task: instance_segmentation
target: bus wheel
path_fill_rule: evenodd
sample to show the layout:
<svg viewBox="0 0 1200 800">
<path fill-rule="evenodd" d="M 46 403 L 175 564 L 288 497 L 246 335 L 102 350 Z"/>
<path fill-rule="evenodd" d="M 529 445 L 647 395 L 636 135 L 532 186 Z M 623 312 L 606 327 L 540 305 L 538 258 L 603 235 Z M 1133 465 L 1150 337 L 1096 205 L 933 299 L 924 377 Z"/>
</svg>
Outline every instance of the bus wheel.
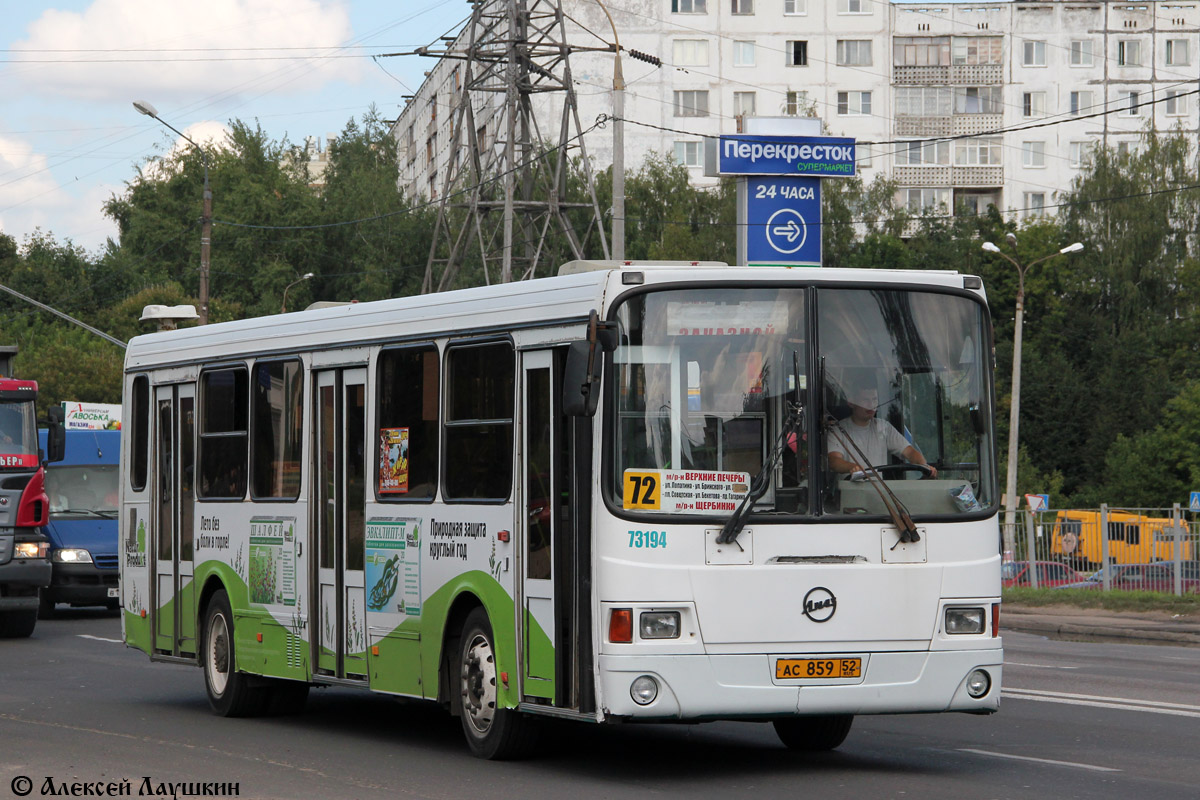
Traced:
<svg viewBox="0 0 1200 800">
<path fill-rule="evenodd" d="M 218 590 L 211 598 L 206 609 L 203 628 L 204 636 L 201 657 L 209 703 L 214 712 L 222 716 L 233 717 L 256 715 L 263 710 L 267 697 L 264 689 L 250 686 L 248 676 L 236 670 L 232 616 L 228 598 L 225 590 Z"/>
<path fill-rule="evenodd" d="M 458 661 L 459 680 L 452 701 L 460 718 L 465 737 L 473 754 L 482 758 L 497 760 L 517 758 L 527 754 L 534 747 L 536 734 L 534 721 L 512 709 L 500 709 L 497 704 L 498 682 L 493 633 L 486 614 L 481 607 L 468 614 L 460 641 Z"/>
<path fill-rule="evenodd" d="M 818 715 L 814 716 L 796 717 L 775 720 L 773 724 L 780 740 L 791 750 L 813 752 L 833 750 L 843 743 L 849 733 L 853 720 L 853 715 Z"/>
<path fill-rule="evenodd" d="M 19 610 L 0 612 L 0 638 L 26 638 L 31 636 L 35 628 L 38 617 L 38 613 L 36 609 L 30 610 Z"/>
</svg>

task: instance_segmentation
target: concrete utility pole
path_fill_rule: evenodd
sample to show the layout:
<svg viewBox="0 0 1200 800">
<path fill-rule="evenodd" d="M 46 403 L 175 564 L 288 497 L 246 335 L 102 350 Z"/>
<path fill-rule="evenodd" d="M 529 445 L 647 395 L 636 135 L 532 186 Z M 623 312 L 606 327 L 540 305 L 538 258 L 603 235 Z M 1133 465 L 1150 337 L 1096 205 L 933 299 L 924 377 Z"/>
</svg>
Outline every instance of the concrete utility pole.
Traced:
<svg viewBox="0 0 1200 800">
<path fill-rule="evenodd" d="M 595 0 L 607 18 L 612 29 L 614 40 L 613 117 L 612 208 L 612 259 L 619 261 L 625 261 L 625 180 L 623 124 L 625 111 L 624 100 L 624 90 L 625 86 L 621 60 L 621 47 L 617 28 L 607 8 L 601 0 Z"/>
<path fill-rule="evenodd" d="M 212 194 L 209 179 L 209 159 L 204 150 L 192 139 L 161 118 L 153 105 L 146 101 L 136 101 L 132 104 L 139 113 L 153 118 L 191 144 L 199 154 L 204 167 L 203 204 L 201 223 L 200 271 L 199 282 L 199 300 L 200 304 L 198 325 L 207 325 L 209 314 L 209 287 L 212 216 Z"/>
<path fill-rule="evenodd" d="M 418 53 L 457 63 L 448 81 L 450 92 L 438 89 L 431 104 L 425 139 L 433 165 L 445 165 L 439 175 L 438 218 L 422 284 L 422 293 L 449 289 L 470 251 L 477 251 L 487 282 L 535 278 L 543 256 L 543 241 L 552 225 L 562 231 L 575 258 L 583 258 L 586 235 L 599 235 L 605 259 L 610 255 L 583 137 L 569 61 L 572 51 L 610 51 L 610 46 L 586 47 L 568 44 L 562 0 L 476 0 L 467 28 L 441 52 L 421 47 Z M 583 172 L 588 202 L 565 202 L 569 169 L 574 161 Z M 450 137 L 438 147 L 440 107 L 449 107 Z M 548 119 L 561 101 L 557 130 L 548 138 L 539 126 L 539 118 Z M 582 241 L 575 228 L 581 216 L 590 217 Z M 450 154 L 444 162 L 437 159 L 443 148 Z M 572 221 L 568 211 L 583 212 Z"/>
<path fill-rule="evenodd" d="M 1006 489 L 1005 494 L 1004 553 L 1015 553 L 1015 527 L 1018 442 L 1023 314 L 1025 292 L 1024 281 L 1026 272 L 1034 266 L 1059 255 L 1081 252 L 1085 247 L 1077 242 L 1036 260 L 1023 267 L 1017 259 L 1006 254 L 991 242 L 984 242 L 982 250 L 1002 257 L 1014 265 L 1018 273 L 1018 290 L 1016 295 L 1013 361 L 1012 371 Z M 1015 249 L 1017 242 L 1016 235 L 1010 232 L 1007 236 L 1008 243 Z"/>
</svg>

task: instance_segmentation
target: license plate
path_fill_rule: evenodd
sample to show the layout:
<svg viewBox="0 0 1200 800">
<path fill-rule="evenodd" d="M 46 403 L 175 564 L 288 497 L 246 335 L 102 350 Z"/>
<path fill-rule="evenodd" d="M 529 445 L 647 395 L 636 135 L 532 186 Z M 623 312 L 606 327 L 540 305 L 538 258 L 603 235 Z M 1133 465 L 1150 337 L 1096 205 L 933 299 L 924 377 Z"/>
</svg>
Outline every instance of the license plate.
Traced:
<svg viewBox="0 0 1200 800">
<path fill-rule="evenodd" d="M 119 598 L 119 588 L 108 588 L 107 593 L 107 598 Z"/>
<path fill-rule="evenodd" d="M 776 663 L 776 679 L 809 679 L 854 678 L 861 677 L 862 658 L 824 658 L 778 659 Z"/>
</svg>

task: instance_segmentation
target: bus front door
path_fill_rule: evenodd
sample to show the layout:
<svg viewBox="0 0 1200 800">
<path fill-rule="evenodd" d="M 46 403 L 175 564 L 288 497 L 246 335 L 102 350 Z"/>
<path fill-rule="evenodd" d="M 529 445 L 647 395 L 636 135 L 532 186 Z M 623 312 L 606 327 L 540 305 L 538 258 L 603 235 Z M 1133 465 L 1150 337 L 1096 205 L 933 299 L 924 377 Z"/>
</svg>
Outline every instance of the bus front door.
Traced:
<svg viewBox="0 0 1200 800">
<path fill-rule="evenodd" d="M 313 446 L 315 483 L 311 548 L 319 555 L 314 559 L 316 579 L 310 583 L 316 590 L 310 606 L 316 618 L 312 658 L 317 674 L 336 679 L 367 681 L 364 572 L 366 459 L 365 422 L 365 368 L 323 370 L 315 373 Z"/>
<path fill-rule="evenodd" d="M 155 489 L 154 508 L 151 518 L 151 552 L 154 558 L 154 594 L 150 607 L 154 612 L 155 652 L 161 655 L 177 657 L 195 656 L 196 650 L 195 592 L 192 585 L 193 567 L 193 516 L 194 512 L 195 386 L 182 384 L 155 387 L 154 485 Z"/>
</svg>

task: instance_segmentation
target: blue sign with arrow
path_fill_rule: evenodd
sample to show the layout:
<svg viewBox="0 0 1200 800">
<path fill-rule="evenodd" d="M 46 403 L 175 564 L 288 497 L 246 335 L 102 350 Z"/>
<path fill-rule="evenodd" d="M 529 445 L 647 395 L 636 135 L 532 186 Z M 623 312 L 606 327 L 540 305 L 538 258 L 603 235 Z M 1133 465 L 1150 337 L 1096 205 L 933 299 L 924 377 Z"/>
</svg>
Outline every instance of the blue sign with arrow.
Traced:
<svg viewBox="0 0 1200 800">
<path fill-rule="evenodd" d="M 745 261 L 749 265 L 806 265 L 819 266 L 821 262 L 821 204 L 820 179 L 812 177 L 789 177 L 749 177 L 745 179 L 744 202 Z"/>
</svg>

